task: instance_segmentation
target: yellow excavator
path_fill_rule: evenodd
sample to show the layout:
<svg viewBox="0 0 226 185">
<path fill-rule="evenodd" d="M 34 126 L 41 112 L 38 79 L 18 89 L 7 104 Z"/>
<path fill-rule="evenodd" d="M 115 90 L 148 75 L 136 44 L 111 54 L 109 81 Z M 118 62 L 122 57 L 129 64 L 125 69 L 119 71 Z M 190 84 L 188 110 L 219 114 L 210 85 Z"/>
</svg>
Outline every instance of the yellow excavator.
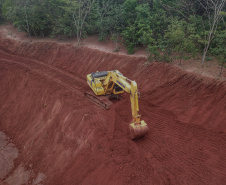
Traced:
<svg viewBox="0 0 226 185">
<path fill-rule="evenodd" d="M 108 99 L 115 98 L 119 99 L 121 94 L 125 91 L 130 94 L 131 105 L 132 115 L 133 119 L 131 124 L 129 126 L 131 139 L 135 139 L 143 136 L 148 133 L 148 127 L 144 120 L 140 120 L 141 114 L 140 116 L 138 112 L 139 110 L 138 101 L 139 93 L 137 87 L 137 83 L 134 81 L 132 81 L 122 75 L 118 70 L 113 70 L 115 71 L 107 71 L 95 72 L 87 75 L 87 82 L 88 84 L 91 88 L 93 92 L 86 92 L 85 95 L 87 97 L 98 104 L 102 106 L 106 109 L 110 109 L 109 108 L 111 104 L 110 101 L 106 101 L 106 96 Z M 92 93 L 94 92 L 95 94 Z"/>
</svg>

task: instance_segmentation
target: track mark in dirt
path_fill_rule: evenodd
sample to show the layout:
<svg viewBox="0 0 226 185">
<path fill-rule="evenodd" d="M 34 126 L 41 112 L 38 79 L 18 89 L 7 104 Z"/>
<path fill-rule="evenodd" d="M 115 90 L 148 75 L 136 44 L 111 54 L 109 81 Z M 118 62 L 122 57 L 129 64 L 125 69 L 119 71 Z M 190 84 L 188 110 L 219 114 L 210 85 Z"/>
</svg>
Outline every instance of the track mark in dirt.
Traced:
<svg viewBox="0 0 226 185">
<path fill-rule="evenodd" d="M 151 123 L 149 136 L 136 141 L 139 147 L 143 152 L 153 166 L 159 176 L 165 174 L 164 178 L 168 177 L 170 180 L 174 180 L 173 185 L 174 183 L 181 184 L 194 184 L 195 182 L 203 184 L 215 184 L 214 178 L 218 178 L 220 183 L 225 183 L 226 179 L 225 177 L 226 167 L 226 158 L 217 158 L 220 156 L 225 156 L 226 136 L 225 134 L 214 133 L 196 125 L 188 125 L 177 120 L 175 116 L 170 111 L 163 110 L 159 107 L 149 109 L 151 120 L 149 117 L 146 121 Z M 159 177 L 155 175 L 156 181 L 160 183 Z M 214 163 L 214 171 L 212 167 Z M 186 172 L 188 175 L 184 176 Z"/>
<path fill-rule="evenodd" d="M 35 67 L 31 67 L 25 64 L 18 62 L 8 60 L 4 59 L 0 59 L 1 60 L 5 62 L 17 64 L 26 68 L 37 73 L 42 75 L 43 76 L 44 76 L 53 81 L 54 81 L 64 87 L 70 90 L 71 91 L 75 92 L 75 90 L 78 94 L 82 95 L 83 94 L 76 91 L 78 90 L 60 80 L 55 77 L 52 76 L 54 75 L 51 75 L 46 72 L 43 73 L 43 71 L 36 69 L 33 68 Z"/>
<path fill-rule="evenodd" d="M 26 61 L 29 59 L 17 57 L 18 59 L 18 61 L 14 61 L 2 58 L 1 60 L 5 62 L 17 64 L 29 69 L 29 70 L 34 71 L 39 74 L 44 76 L 50 79 L 63 86 L 71 91 L 81 95 L 82 97 L 83 95 L 84 94 L 79 92 L 81 91 L 81 86 L 79 89 L 78 84 L 84 83 L 84 80 L 79 79 L 79 78 L 72 75 L 62 70 L 58 69 L 57 68 L 44 63 L 32 60 Z M 67 78 L 67 80 L 64 79 Z M 64 82 L 67 81 L 66 83 Z M 72 83 L 70 84 L 67 83 Z"/>
<path fill-rule="evenodd" d="M 5 57 L 6 59 L 13 58 L 11 57 L 17 58 L 17 63 L 22 63 L 26 64 L 35 68 L 41 68 L 42 70 L 46 69 L 40 66 L 44 66 L 48 68 L 53 70 L 53 71 L 63 74 L 65 76 L 72 78 L 75 82 L 79 82 L 84 81 L 79 77 L 74 76 L 77 74 L 73 74 L 73 75 L 67 72 L 57 68 L 58 67 L 51 66 L 47 64 L 40 61 L 39 61 L 32 59 L 26 58 L 16 55 L 12 55 L 12 54 L 10 55 L 7 53 L 0 50 L 0 53 L 3 59 Z M 36 66 L 34 66 L 30 63 L 36 64 Z"/>
</svg>

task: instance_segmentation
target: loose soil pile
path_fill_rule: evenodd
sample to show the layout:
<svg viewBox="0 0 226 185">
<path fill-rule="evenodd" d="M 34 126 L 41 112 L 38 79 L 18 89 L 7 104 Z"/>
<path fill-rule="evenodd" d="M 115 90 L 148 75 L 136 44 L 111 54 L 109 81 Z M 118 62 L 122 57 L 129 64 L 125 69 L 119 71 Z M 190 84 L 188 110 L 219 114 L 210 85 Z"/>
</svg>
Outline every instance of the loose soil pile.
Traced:
<svg viewBox="0 0 226 185">
<path fill-rule="evenodd" d="M 60 44 L 48 42 L 37 42 L 33 43 L 8 39 L 1 33 L 0 40 L 0 131 L 4 132 L 0 138 L 1 157 L 2 149 L 6 150 L 9 144 L 13 153 L 8 154 L 12 162 L 6 163 L 7 158 L 2 158 L 0 166 L 0 184 L 46 184 L 50 185 L 93 184 L 110 184 L 114 185 L 139 184 L 226 184 L 226 82 L 202 77 L 163 63 L 146 63 L 146 58 L 131 57 L 102 52 L 85 47 L 77 48 L 70 44 Z M 123 95 L 124 99 L 114 103 L 110 110 L 106 110 L 94 104 L 84 97 L 84 92 L 89 90 L 86 80 L 86 75 L 92 72 L 118 69 L 123 75 L 137 82 L 141 97 L 139 101 L 140 113 L 150 129 L 149 134 L 140 139 L 130 141 L 128 125 L 131 121 L 130 99 L 127 93 Z M 8 166 L 3 168 L 1 164 Z"/>
</svg>

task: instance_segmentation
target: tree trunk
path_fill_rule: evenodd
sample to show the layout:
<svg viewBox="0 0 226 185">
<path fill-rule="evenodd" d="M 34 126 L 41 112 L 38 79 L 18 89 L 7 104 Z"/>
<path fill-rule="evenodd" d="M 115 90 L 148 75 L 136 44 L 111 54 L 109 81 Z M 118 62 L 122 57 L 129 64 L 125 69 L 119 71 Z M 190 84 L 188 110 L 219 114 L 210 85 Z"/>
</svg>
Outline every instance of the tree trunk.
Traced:
<svg viewBox="0 0 226 185">
<path fill-rule="evenodd" d="M 115 44 L 115 49 L 117 52 L 118 48 L 118 39 L 116 37 Z"/>
<path fill-rule="evenodd" d="M 115 46 L 115 50 L 117 53 L 118 49 L 118 36 L 117 34 L 115 41 L 114 39 Z"/>
<path fill-rule="evenodd" d="M 183 51 L 180 52 L 179 50 L 179 55 L 180 53 L 179 57 L 180 55 L 180 60 L 179 65 L 181 66 L 182 61 Z M 180 44 L 180 48 L 182 48 L 182 41 Z"/>
<path fill-rule="evenodd" d="M 77 30 L 77 46 L 80 46 L 81 42 L 83 27 L 85 21 L 87 16 L 90 12 L 93 4 L 94 4 L 95 0 L 79 0 L 77 1 L 78 5 L 78 9 L 75 7 L 73 15 L 74 22 Z"/>
<path fill-rule="evenodd" d="M 201 6 L 205 9 L 208 16 L 210 28 L 209 30 L 208 39 L 206 36 L 205 41 L 207 41 L 207 45 L 206 43 L 205 46 L 202 59 L 202 63 L 204 63 L 206 56 L 207 52 L 212 41 L 215 35 L 218 25 L 219 21 L 222 17 L 221 12 L 225 5 L 225 0 L 220 1 L 206 0 L 207 4 L 203 4 L 201 0 L 197 0 L 199 1 Z"/>
<path fill-rule="evenodd" d="M 82 28 L 80 28 L 77 32 L 77 46 L 80 46 L 81 44 L 82 32 Z"/>
<path fill-rule="evenodd" d="M 221 68 L 219 76 L 223 75 L 222 74 L 225 62 L 225 60 L 223 61 L 222 62 Z"/>
<path fill-rule="evenodd" d="M 207 41 L 207 44 L 205 46 L 202 59 L 202 65 L 204 63 L 206 56 L 207 53 L 211 42 L 214 36 L 214 34 L 212 34 L 214 30 L 214 27 L 216 30 L 215 25 L 215 21 L 214 24 L 212 26 L 211 31 L 210 29 Z"/>
<path fill-rule="evenodd" d="M 202 59 L 202 65 L 204 63 L 206 56 L 209 46 L 209 43 L 204 49 L 204 51 Z"/>
<path fill-rule="evenodd" d="M 26 18 L 25 18 L 27 26 L 27 30 L 30 40 L 30 42 L 32 42 L 31 35 L 30 36 L 30 31 L 28 19 L 27 10 L 25 13 Z"/>
<path fill-rule="evenodd" d="M 77 46 L 80 46 L 80 42 L 79 31 L 77 31 Z"/>
</svg>

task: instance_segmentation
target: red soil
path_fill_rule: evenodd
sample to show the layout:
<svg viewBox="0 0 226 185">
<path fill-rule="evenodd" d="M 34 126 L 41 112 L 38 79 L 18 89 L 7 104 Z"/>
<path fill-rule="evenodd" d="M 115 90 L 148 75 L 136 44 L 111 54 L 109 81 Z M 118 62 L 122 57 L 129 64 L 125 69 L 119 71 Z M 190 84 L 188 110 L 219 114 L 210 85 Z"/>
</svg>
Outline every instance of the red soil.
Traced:
<svg viewBox="0 0 226 185">
<path fill-rule="evenodd" d="M 19 150 L 18 156 L 14 161 L 14 166 L 4 177 L 0 177 L 0 183 L 12 184 L 19 173 L 24 175 L 25 184 L 36 184 L 41 183 L 50 185 L 93 184 L 110 184 L 114 185 L 137 184 L 226 184 L 226 82 L 200 76 L 196 74 L 186 72 L 171 65 L 160 63 L 152 63 L 146 64 L 146 59 L 141 57 L 131 57 L 102 52 L 97 50 L 83 47 L 78 49 L 70 44 L 59 44 L 51 42 L 30 42 L 11 40 L 1 33 L 0 42 L 0 130 L 7 135 Z M 149 134 L 142 138 L 134 141 L 129 139 L 129 132 L 128 125 L 131 121 L 130 103 L 128 94 L 124 94 L 124 99 L 116 103 L 107 111 L 94 104 L 85 98 L 83 93 L 89 90 L 86 80 L 86 75 L 94 71 L 109 70 L 118 69 L 124 76 L 137 81 L 141 96 L 139 100 L 141 116 L 148 125 L 150 130 Z"/>
</svg>

